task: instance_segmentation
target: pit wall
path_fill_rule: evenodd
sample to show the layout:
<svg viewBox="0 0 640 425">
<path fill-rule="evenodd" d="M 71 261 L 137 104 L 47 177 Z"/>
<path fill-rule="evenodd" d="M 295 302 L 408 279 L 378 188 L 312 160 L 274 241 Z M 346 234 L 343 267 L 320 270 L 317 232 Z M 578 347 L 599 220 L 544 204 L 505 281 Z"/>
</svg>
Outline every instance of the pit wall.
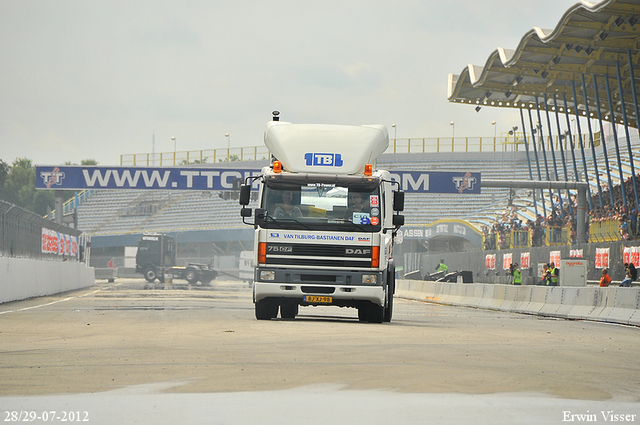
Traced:
<svg viewBox="0 0 640 425">
<path fill-rule="evenodd" d="M 416 280 L 398 280 L 395 296 L 403 298 L 441 304 L 470 307 L 569 319 L 581 319 L 640 326 L 640 287 L 611 287 L 604 288 L 596 287 L 565 287 L 523 286 L 479 283 L 473 284 L 436 282 Z"/>
<path fill-rule="evenodd" d="M 81 262 L 71 261 L 62 262 L 58 261 L 41 261 L 30 259 L 7 257 L 0 257 L 0 303 L 21 300 L 29 298 L 50 295 L 91 286 L 95 283 L 94 269 Z"/>
</svg>

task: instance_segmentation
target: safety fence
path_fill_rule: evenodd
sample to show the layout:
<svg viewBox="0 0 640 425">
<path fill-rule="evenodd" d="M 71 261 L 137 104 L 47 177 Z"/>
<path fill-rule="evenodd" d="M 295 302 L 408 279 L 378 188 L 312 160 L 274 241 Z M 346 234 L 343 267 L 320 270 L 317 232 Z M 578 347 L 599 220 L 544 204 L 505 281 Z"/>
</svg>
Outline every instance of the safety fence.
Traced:
<svg viewBox="0 0 640 425">
<path fill-rule="evenodd" d="M 524 248 L 536 246 L 551 246 L 568 245 L 572 243 L 570 227 L 549 226 L 544 228 L 540 228 L 540 233 L 538 234 L 535 229 L 519 230 L 512 230 L 499 234 L 493 233 L 483 234 L 483 243 L 484 249 L 491 250 L 495 250 L 519 248 Z"/>
<path fill-rule="evenodd" d="M 622 237 L 620 225 L 620 221 L 617 219 L 609 219 L 605 220 L 591 222 L 589 228 L 589 243 L 619 241 Z"/>
<path fill-rule="evenodd" d="M 79 238 L 81 231 L 47 220 L 36 214 L 6 202 L 0 200 L 0 256 L 50 260 L 57 261 L 65 261 L 71 259 L 78 258 L 79 252 Z"/>
</svg>

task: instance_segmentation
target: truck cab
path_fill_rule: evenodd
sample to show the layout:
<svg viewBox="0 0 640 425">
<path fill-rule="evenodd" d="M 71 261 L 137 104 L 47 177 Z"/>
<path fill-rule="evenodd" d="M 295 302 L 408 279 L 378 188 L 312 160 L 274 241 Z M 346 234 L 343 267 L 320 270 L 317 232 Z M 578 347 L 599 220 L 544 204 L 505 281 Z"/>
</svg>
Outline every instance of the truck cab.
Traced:
<svg viewBox="0 0 640 425">
<path fill-rule="evenodd" d="M 403 209 L 403 193 L 393 190 L 395 184 L 388 171 L 374 169 L 376 158 L 388 147 L 388 133 L 384 126 L 351 126 L 292 124 L 274 120 L 268 124 L 265 134 L 265 143 L 274 156 L 273 164 L 264 168 L 260 176 L 251 178 L 255 183 L 246 182 L 241 189 L 240 203 L 245 206 L 242 211 L 243 220 L 253 215 L 248 207 L 251 186 L 257 186 L 260 196 L 253 223 L 255 230 L 254 250 L 255 254 L 254 291 L 255 315 L 258 320 L 277 318 L 292 319 L 298 314 L 300 306 L 330 305 L 357 309 L 359 320 L 378 323 L 391 320 L 395 285 L 395 272 L 392 256 L 395 233 L 403 222 L 403 216 L 393 213 Z"/>
<path fill-rule="evenodd" d="M 165 267 L 171 267 L 175 266 L 176 258 L 176 247 L 175 238 L 169 235 L 153 233 L 155 234 L 143 234 L 138 244 L 138 249 L 136 255 L 136 273 L 141 273 L 147 281 L 152 282 L 157 278 L 163 280 L 163 275 L 159 274 L 159 270 Z"/>
</svg>

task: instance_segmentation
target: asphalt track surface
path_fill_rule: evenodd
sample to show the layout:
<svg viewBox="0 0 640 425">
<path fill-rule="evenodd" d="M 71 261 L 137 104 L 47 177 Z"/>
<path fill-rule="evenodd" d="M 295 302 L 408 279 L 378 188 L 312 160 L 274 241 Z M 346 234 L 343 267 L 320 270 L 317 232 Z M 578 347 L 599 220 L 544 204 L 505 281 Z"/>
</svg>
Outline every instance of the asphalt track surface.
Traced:
<svg viewBox="0 0 640 425">
<path fill-rule="evenodd" d="M 359 323 L 356 310 L 331 307 L 304 307 L 295 320 L 255 321 L 250 286 L 243 282 L 214 281 L 210 287 L 148 285 L 143 279 L 120 279 L 113 283 L 103 282 L 81 291 L 0 305 L 0 420 L 6 423 L 36 417 L 31 423 L 68 422 L 71 417 L 90 423 L 325 424 L 353 423 L 380 424 L 535 424 L 579 422 L 611 422 L 611 415 L 640 424 L 640 328 L 585 321 L 573 321 L 449 306 L 397 299 L 392 323 L 384 324 Z"/>
</svg>

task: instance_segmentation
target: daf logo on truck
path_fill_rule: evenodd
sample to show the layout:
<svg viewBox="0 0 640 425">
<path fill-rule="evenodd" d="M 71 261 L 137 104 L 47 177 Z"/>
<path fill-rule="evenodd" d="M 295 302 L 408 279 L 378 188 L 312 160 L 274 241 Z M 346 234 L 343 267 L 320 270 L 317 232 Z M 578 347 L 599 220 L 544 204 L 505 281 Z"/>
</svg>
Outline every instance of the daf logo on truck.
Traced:
<svg viewBox="0 0 640 425">
<path fill-rule="evenodd" d="M 400 189 L 402 182 L 386 170 L 373 169 L 373 164 L 389 145 L 387 128 L 377 125 L 351 126 L 337 125 L 293 124 L 279 121 L 275 111 L 273 120 L 267 124 L 264 141 L 272 156 L 272 164 L 262 169 L 261 174 L 246 177 L 240 189 L 239 201 L 244 224 L 255 226 L 253 298 L 257 320 L 269 320 L 273 318 L 293 319 L 298 315 L 300 307 L 326 305 L 356 309 L 359 321 L 378 323 L 389 322 L 392 317 L 395 282 L 395 267 L 391 256 L 394 238 L 403 224 L 404 194 Z M 259 189 L 258 208 L 248 208 L 251 199 L 251 188 L 257 185 Z M 417 185 L 426 184 L 429 175 L 411 180 Z M 362 245 L 344 245 L 356 241 Z"/>
<path fill-rule="evenodd" d="M 345 251 L 346 255 L 364 255 L 371 254 L 371 249 L 355 249 L 347 248 Z"/>
</svg>

